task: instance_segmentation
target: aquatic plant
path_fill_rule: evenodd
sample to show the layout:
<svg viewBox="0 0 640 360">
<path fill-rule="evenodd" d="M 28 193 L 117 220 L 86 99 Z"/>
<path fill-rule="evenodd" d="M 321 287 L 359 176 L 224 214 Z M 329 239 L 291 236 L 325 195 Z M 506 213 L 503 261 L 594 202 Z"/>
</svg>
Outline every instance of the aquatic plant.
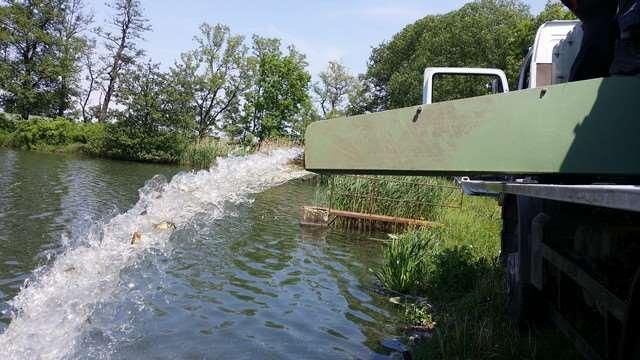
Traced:
<svg viewBox="0 0 640 360">
<path fill-rule="evenodd" d="M 416 219 L 433 220 L 439 207 L 459 207 L 463 198 L 460 188 L 449 179 L 441 178 L 409 177 L 338 176 L 334 176 L 327 187 L 327 206 L 336 209 L 369 214 L 374 214 Z M 405 229 L 399 226 L 375 223 L 362 220 L 339 220 L 337 226 L 361 230 L 376 230 L 390 232 L 397 232 Z"/>
<path fill-rule="evenodd" d="M 428 271 L 428 263 L 431 252 L 433 248 L 434 237 L 432 233 L 417 231 L 411 231 L 392 241 L 384 250 L 384 264 L 376 274 L 378 279 L 384 288 L 403 294 L 414 294 L 425 287 L 425 282 Z"/>
</svg>

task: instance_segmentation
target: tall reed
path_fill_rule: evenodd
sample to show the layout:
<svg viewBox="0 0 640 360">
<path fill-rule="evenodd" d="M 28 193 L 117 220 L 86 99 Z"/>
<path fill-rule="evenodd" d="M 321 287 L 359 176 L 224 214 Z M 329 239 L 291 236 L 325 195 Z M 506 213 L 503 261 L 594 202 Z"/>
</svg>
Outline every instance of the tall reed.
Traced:
<svg viewBox="0 0 640 360">
<path fill-rule="evenodd" d="M 364 213 L 425 220 L 433 220 L 438 208 L 445 207 L 457 207 L 461 205 L 462 197 L 461 189 L 450 180 L 443 178 L 351 176 L 350 176 L 336 176 L 331 179 L 327 188 L 327 205 L 334 209 Z M 362 230 L 373 230 L 397 232 L 405 229 L 405 227 L 389 224 L 373 223 L 362 220 L 338 220 L 339 226 Z"/>
<path fill-rule="evenodd" d="M 204 169 L 211 167 L 215 163 L 216 158 L 229 155 L 236 147 L 233 146 L 222 140 L 207 139 L 188 145 L 182 154 L 180 160 L 180 164 L 191 166 L 195 168 Z"/>
</svg>

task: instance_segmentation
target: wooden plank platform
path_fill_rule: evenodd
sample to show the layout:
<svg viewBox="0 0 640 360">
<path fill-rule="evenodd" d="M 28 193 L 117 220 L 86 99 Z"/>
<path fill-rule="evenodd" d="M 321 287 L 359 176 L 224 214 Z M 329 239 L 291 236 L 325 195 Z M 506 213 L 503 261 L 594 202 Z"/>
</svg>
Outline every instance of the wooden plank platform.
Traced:
<svg viewBox="0 0 640 360">
<path fill-rule="evenodd" d="M 321 207 L 304 206 L 301 210 L 301 225 L 316 226 L 329 226 L 332 221 L 336 218 L 344 218 L 387 223 L 398 224 L 410 226 L 429 227 L 442 227 L 440 223 L 423 220 L 389 216 L 346 211 Z"/>
</svg>

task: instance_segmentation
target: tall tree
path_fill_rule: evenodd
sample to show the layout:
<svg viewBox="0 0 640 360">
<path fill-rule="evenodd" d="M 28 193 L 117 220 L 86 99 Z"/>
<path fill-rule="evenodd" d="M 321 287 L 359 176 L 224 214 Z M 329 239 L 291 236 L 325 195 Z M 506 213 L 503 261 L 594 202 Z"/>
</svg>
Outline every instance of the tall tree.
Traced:
<svg viewBox="0 0 640 360">
<path fill-rule="evenodd" d="M 249 85 L 248 81 L 247 48 L 244 44 L 244 37 L 231 34 L 230 29 L 226 26 L 218 24 L 213 26 L 205 23 L 200 26 L 200 36 L 195 37 L 197 48 L 182 55 L 172 72 L 176 85 L 183 94 L 190 97 L 195 121 L 195 132 L 199 139 L 203 139 L 214 131 L 223 131 L 230 121 L 232 121 L 239 105 L 240 100 Z"/>
<path fill-rule="evenodd" d="M 185 145 L 187 125 L 180 109 L 175 107 L 175 103 L 172 97 L 171 80 L 168 75 L 159 71 L 159 65 L 148 62 L 127 67 L 120 75 L 117 92 L 114 99 L 118 106 L 113 113 L 118 121 L 107 125 L 103 148 L 110 157 L 133 160 L 160 161 L 176 161 L 180 155 Z"/>
<path fill-rule="evenodd" d="M 103 99 L 98 117 L 99 121 L 103 122 L 107 117 L 111 100 L 114 94 L 119 76 L 125 67 L 132 65 L 136 62 L 136 60 L 144 55 L 144 50 L 139 49 L 136 42 L 142 38 L 145 31 L 152 29 L 144 15 L 140 0 L 115 0 L 109 5 L 115 12 L 113 16 L 109 21 L 109 29 L 97 28 L 97 34 L 104 40 L 104 44 L 107 54 L 103 59 L 106 70 L 106 85 Z"/>
<path fill-rule="evenodd" d="M 355 83 L 355 79 L 348 71 L 344 65 L 336 61 L 330 61 L 326 70 L 322 71 L 319 75 L 320 81 L 313 85 L 313 90 L 317 97 L 324 118 L 329 118 L 339 116 L 345 114 L 345 106 L 348 96 L 354 89 Z"/>
<path fill-rule="evenodd" d="M 370 57 L 367 75 L 374 83 L 374 99 L 378 108 L 385 109 L 415 105 L 420 102 L 422 89 L 422 75 L 425 68 L 432 66 L 491 67 L 504 69 L 513 86 L 516 79 L 520 64 L 528 46 L 527 38 L 533 18 L 527 5 L 519 0 L 476 0 L 465 5 L 458 10 L 442 15 L 428 16 L 406 27 L 389 41 L 375 48 Z M 443 94 L 443 97 L 455 97 L 456 94 Z"/>
<path fill-rule="evenodd" d="M 66 111 L 72 106 L 73 98 L 79 95 L 79 91 L 80 76 L 82 69 L 82 60 L 90 50 L 90 44 L 85 35 L 86 31 L 93 20 L 93 17 L 85 12 L 83 0 L 68 0 L 63 3 L 64 9 L 64 13 L 61 25 L 57 30 L 58 47 L 57 66 L 59 80 L 55 91 L 56 103 L 56 116 L 64 116 Z"/>
<path fill-rule="evenodd" d="M 84 79 L 84 86 L 81 87 L 78 94 L 78 105 L 80 109 L 82 120 L 88 124 L 99 111 L 92 111 L 90 104 L 91 99 L 94 92 L 98 86 L 100 75 L 100 70 L 95 59 L 95 41 L 90 41 L 82 55 L 81 63 L 85 74 Z"/>
<path fill-rule="evenodd" d="M 365 74 L 359 74 L 352 87 L 347 95 L 348 99 L 348 103 L 346 107 L 345 114 L 350 116 L 374 112 L 377 110 L 374 105 L 373 96 L 373 85 L 370 79 L 367 78 Z"/>
<path fill-rule="evenodd" d="M 73 76 L 74 67 L 66 67 L 61 57 L 61 49 L 65 44 L 65 39 L 60 35 L 64 32 L 71 6 L 72 0 L 6 0 L 0 7 L 0 35 L 3 55 L 0 59 L 0 101 L 5 111 L 19 112 L 23 118 L 28 118 L 30 114 L 35 113 L 46 115 L 55 115 L 56 90 L 60 88 L 60 76 Z M 68 40 L 75 43 L 78 39 L 78 33 L 69 34 Z"/>
<path fill-rule="evenodd" d="M 415 105 L 420 102 L 422 89 L 422 75 L 425 68 L 433 66 L 488 67 L 504 69 L 510 82 L 510 87 L 515 87 L 520 66 L 528 48 L 532 45 L 535 34 L 539 26 L 546 21 L 556 19 L 570 19 L 574 17 L 556 1 L 548 1 L 544 10 L 536 17 L 532 16 L 528 6 L 522 0 L 475 0 L 448 14 L 427 16 L 407 26 L 389 41 L 381 44 L 374 49 L 370 57 L 366 76 L 372 86 L 370 107 L 379 110 Z M 443 86 L 433 95 L 436 101 L 468 96 L 479 88 L 479 84 L 463 78 L 457 79 L 450 78 L 440 82 Z"/>
<path fill-rule="evenodd" d="M 254 35 L 253 40 L 253 53 L 251 59 L 252 68 L 251 85 L 244 102 L 242 122 L 243 126 L 243 137 L 250 133 L 260 142 L 268 138 L 277 137 L 302 137 L 302 125 L 314 116 L 310 98 L 308 93 L 311 76 L 306 70 L 307 64 L 305 57 L 292 46 L 288 47 L 286 55 L 282 52 L 280 39 L 266 38 Z"/>
</svg>

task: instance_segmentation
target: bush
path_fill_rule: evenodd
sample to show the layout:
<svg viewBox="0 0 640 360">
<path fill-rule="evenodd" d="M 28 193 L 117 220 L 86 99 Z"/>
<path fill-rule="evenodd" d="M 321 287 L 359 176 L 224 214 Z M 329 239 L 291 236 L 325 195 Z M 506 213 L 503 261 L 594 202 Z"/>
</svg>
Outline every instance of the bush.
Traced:
<svg viewBox="0 0 640 360">
<path fill-rule="evenodd" d="M 165 132 L 161 131 L 149 132 L 144 132 L 138 128 L 131 128 L 119 123 L 106 125 L 103 147 L 103 153 L 108 157 L 123 160 L 146 161 L 164 163 L 173 163 L 179 161 L 188 144 L 187 138 L 179 132 Z"/>
<path fill-rule="evenodd" d="M 82 134 L 79 143 L 84 144 L 79 148 L 82 152 L 88 155 L 95 156 L 100 156 L 104 153 L 105 128 L 103 124 L 80 124 L 79 126 L 82 130 Z"/>
<path fill-rule="evenodd" d="M 22 149 L 34 149 L 41 145 L 60 146 L 70 144 L 77 136 L 77 131 L 75 128 L 75 124 L 68 120 L 63 118 L 57 118 L 53 120 L 35 120 L 21 121 L 16 124 L 16 128 L 12 136 L 12 145 Z"/>
<path fill-rule="evenodd" d="M 5 146 L 11 146 L 23 149 L 44 151 L 51 152 L 84 152 L 93 155 L 99 155 L 102 151 L 102 144 L 104 136 L 104 127 L 100 124 L 92 124 L 76 123 L 70 120 L 63 118 L 58 118 L 54 119 L 45 119 L 22 121 L 15 122 L 15 129 L 9 136 L 5 138 Z"/>
<path fill-rule="evenodd" d="M 0 147 L 6 147 L 10 146 L 11 140 L 11 134 L 8 132 L 4 130 L 0 129 Z"/>
<path fill-rule="evenodd" d="M 11 133 L 15 131 L 16 127 L 16 122 L 12 117 L 7 114 L 3 113 L 0 113 L 0 132 Z"/>
</svg>

